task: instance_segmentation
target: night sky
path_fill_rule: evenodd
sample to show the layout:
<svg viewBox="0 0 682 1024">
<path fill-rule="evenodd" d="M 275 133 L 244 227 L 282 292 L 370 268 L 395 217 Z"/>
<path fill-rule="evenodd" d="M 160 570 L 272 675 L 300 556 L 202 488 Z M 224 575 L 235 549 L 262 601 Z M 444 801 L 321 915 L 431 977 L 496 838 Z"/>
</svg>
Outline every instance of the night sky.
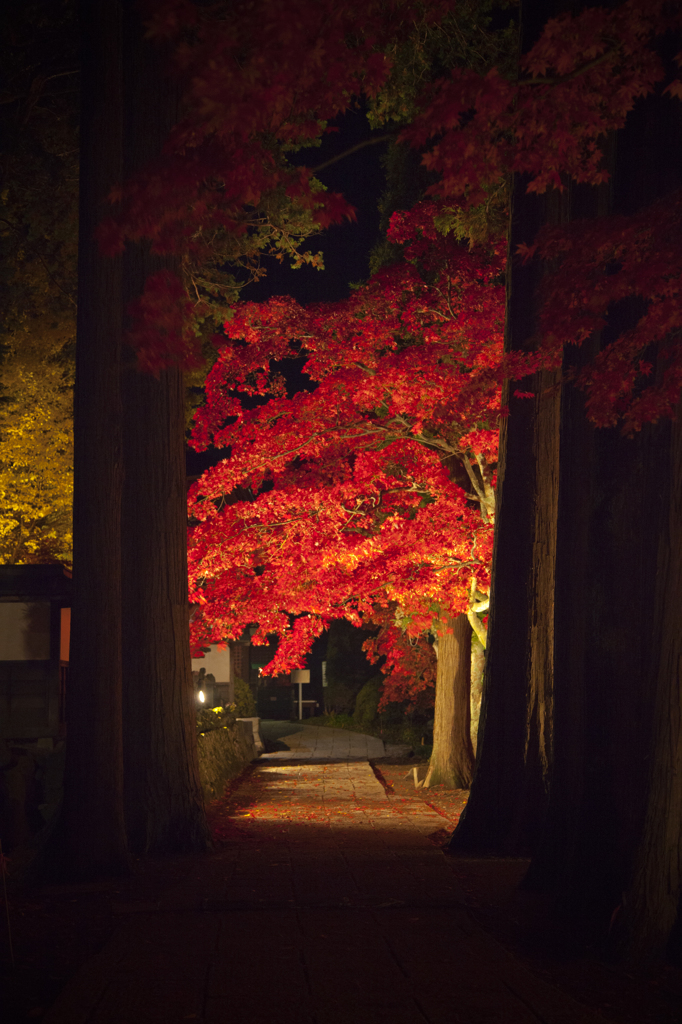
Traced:
<svg viewBox="0 0 682 1024">
<path fill-rule="evenodd" d="M 303 304 L 347 298 L 350 290 L 347 284 L 368 279 L 368 255 L 379 236 L 378 203 L 383 184 L 381 157 L 387 147 L 383 143 L 358 151 L 320 172 L 318 177 L 330 191 L 342 193 L 357 210 L 357 222 L 333 226 L 310 240 L 306 248 L 313 252 L 323 250 L 326 270 L 320 271 L 307 267 L 293 271 L 271 259 L 266 279 L 244 289 L 242 297 L 249 300 L 264 300 L 274 295 L 290 294 Z M 302 151 L 291 160 L 314 168 L 360 142 L 383 133 L 370 131 L 364 112 L 359 109 L 350 111 L 334 123 L 340 130 L 323 137 L 321 148 Z"/>
</svg>

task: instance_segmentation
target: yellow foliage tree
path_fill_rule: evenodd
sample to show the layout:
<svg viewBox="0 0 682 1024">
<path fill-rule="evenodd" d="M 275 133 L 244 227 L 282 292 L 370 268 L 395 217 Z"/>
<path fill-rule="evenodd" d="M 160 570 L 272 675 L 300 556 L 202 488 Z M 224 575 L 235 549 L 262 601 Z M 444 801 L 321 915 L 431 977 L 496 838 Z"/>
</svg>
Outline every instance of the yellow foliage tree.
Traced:
<svg viewBox="0 0 682 1024">
<path fill-rule="evenodd" d="M 0 167 L 0 445 L 0 563 L 70 561 L 73 476 L 72 403 L 76 302 L 78 206 L 78 41 L 75 0 L 61 0 L 57 4 L 41 0 L 28 4 L 13 0 L 3 6 L 0 39 Z"/>
<path fill-rule="evenodd" d="M 0 402 L 0 564 L 55 561 L 71 562 L 72 541 L 73 449 L 73 363 L 63 355 L 72 339 L 75 324 L 66 319 L 60 323 L 45 325 L 32 321 L 30 330 L 17 332 L 7 345 L 2 365 L 3 398 Z"/>
</svg>

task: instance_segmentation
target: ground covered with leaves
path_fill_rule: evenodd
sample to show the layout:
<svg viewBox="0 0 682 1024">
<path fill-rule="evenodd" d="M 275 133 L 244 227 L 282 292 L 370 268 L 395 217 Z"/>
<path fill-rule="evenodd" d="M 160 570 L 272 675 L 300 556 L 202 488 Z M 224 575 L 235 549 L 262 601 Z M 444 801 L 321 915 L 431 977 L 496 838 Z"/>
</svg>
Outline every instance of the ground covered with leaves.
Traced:
<svg viewBox="0 0 682 1024">
<path fill-rule="evenodd" d="M 601 962 L 597 949 L 580 948 L 567 933 L 560 934 L 553 923 L 550 900 L 518 889 L 528 862 L 517 859 L 446 858 L 469 909 L 480 924 L 539 975 L 616 1024 L 678 1024 L 682 993 L 682 970 L 669 964 L 659 964 L 635 970 Z M 65 983 L 89 957 L 102 948 L 131 904 L 154 903 L 165 891 L 187 878 L 196 866 L 196 858 L 189 857 L 136 863 L 131 877 L 88 885 L 50 886 L 23 889 L 10 885 L 8 904 L 16 965 L 12 966 L 5 919 L 0 926 L 0 950 L 4 1024 L 20 1024 L 41 1019 Z M 377 801 L 363 801 L 361 789 L 352 805 L 344 808 L 328 794 L 316 805 L 287 793 L 279 811 L 270 793 L 267 811 L 262 774 L 248 768 L 208 810 L 218 850 L 235 845 L 253 846 L 254 834 L 276 843 L 283 832 L 318 826 L 325 820 L 340 823 L 374 813 Z M 466 792 L 414 787 L 423 778 L 425 765 L 406 760 L 373 765 L 376 777 L 386 789 L 388 800 L 377 813 L 399 815 L 403 826 L 427 829 L 431 844 L 443 846 L 466 804 Z"/>
</svg>

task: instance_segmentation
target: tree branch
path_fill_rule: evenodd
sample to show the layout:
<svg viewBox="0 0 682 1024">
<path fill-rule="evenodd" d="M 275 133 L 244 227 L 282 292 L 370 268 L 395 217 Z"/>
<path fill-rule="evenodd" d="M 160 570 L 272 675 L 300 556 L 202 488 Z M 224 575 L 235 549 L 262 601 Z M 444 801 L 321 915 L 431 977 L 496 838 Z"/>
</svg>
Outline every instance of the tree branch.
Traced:
<svg viewBox="0 0 682 1024">
<path fill-rule="evenodd" d="M 619 45 L 612 48 L 593 60 L 569 73 L 567 75 L 553 78 L 547 77 L 527 79 L 522 79 L 517 81 L 517 86 L 540 85 L 558 85 L 572 80 L 587 72 L 605 61 L 616 54 L 620 49 Z"/>
<path fill-rule="evenodd" d="M 311 169 L 311 173 L 316 174 L 320 171 L 365 148 L 374 145 L 379 144 L 397 136 L 397 131 L 386 133 L 380 136 L 360 142 L 334 157 Z"/>
</svg>

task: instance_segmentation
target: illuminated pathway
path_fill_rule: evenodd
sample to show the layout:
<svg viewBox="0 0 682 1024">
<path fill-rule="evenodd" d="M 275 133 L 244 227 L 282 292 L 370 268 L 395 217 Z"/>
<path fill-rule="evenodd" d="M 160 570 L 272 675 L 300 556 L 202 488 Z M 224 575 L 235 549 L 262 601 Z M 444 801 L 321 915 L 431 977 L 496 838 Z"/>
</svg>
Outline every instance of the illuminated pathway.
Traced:
<svg viewBox="0 0 682 1024">
<path fill-rule="evenodd" d="M 351 732 L 347 730 L 297 724 L 263 722 L 261 728 L 265 737 L 274 731 L 274 727 L 279 726 L 275 733 L 282 745 L 286 745 L 287 749 L 261 755 L 261 761 L 270 761 L 298 759 L 319 761 L 324 760 L 364 760 L 382 757 L 386 754 L 383 741 L 373 736 Z"/>
<path fill-rule="evenodd" d="M 604 1020 L 539 979 L 477 925 L 466 910 L 446 857 L 428 837 L 441 832 L 446 820 L 419 800 L 397 801 L 387 794 L 366 761 L 312 763 L 288 757 L 261 762 L 213 819 L 222 847 L 211 857 L 191 859 L 185 879 L 150 899 L 113 905 L 121 922 L 105 949 L 85 965 L 43 1019 L 43 1024 L 173 1024 L 190 1020 L 202 1024 L 604 1024 Z"/>
</svg>

